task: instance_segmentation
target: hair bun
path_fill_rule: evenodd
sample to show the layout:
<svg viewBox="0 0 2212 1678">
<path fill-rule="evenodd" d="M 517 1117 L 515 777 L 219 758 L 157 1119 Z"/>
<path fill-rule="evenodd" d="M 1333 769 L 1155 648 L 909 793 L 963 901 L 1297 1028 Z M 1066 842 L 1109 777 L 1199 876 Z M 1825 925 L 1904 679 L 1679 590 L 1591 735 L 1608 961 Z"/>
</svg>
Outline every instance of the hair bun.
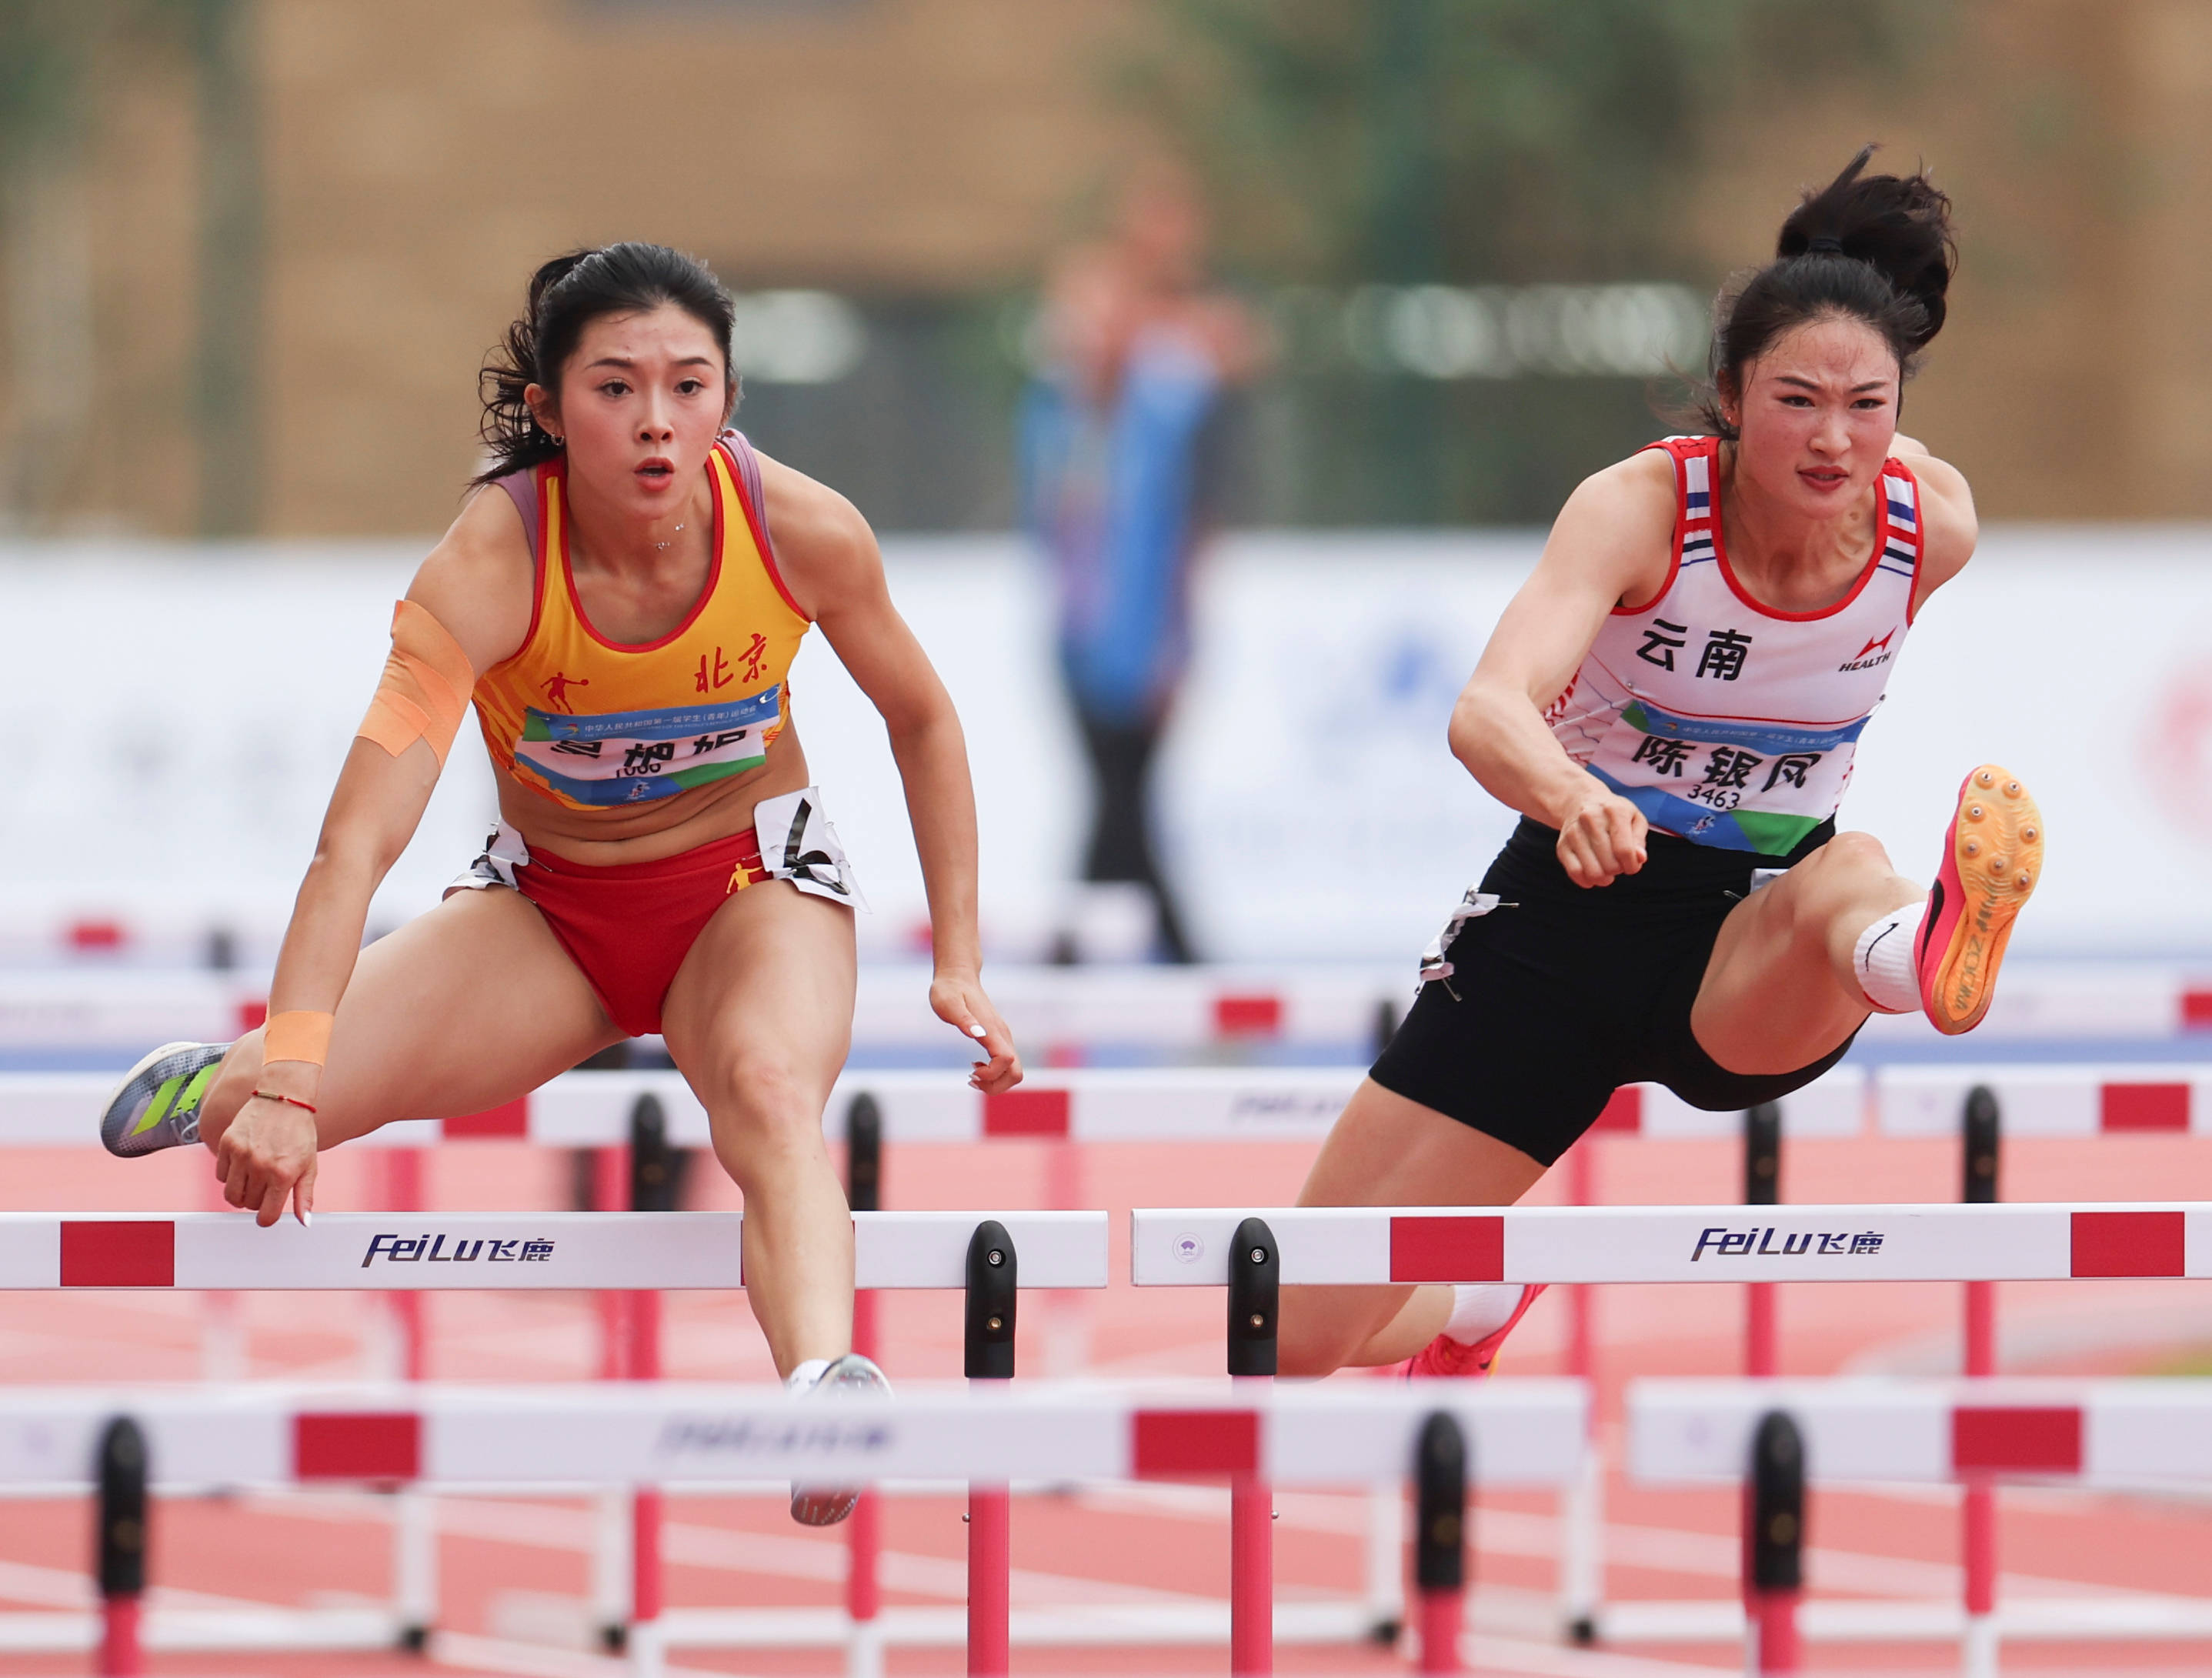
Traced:
<svg viewBox="0 0 2212 1678">
<path fill-rule="evenodd" d="M 1825 187 L 1804 194 L 1799 205 L 1784 222 L 1777 242 L 1777 257 L 1784 259 L 1807 255 L 1843 255 L 1868 263 L 1883 275 L 1899 295 L 1917 302 L 1926 313 L 1926 324 L 1911 347 L 1919 349 L 1936 336 L 1945 321 L 1947 289 L 1955 265 L 1956 249 L 1949 222 L 1950 200 L 1921 170 L 1907 176 L 1863 173 L 1877 147 L 1869 143 Z"/>
</svg>

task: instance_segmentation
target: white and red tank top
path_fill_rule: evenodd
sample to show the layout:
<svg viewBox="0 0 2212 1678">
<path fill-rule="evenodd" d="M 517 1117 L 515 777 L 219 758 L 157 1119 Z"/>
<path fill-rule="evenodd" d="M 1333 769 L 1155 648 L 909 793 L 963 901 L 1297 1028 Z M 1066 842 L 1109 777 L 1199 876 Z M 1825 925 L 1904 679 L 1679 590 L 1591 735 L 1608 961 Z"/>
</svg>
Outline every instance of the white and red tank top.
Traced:
<svg viewBox="0 0 2212 1678">
<path fill-rule="evenodd" d="M 1917 481 L 1893 458 L 1881 470 L 1879 533 L 1867 566 L 1844 599 L 1820 612 L 1787 613 L 1756 602 L 1733 574 L 1726 553 L 1715 485 L 1719 439 L 1670 438 L 1655 445 L 1674 460 L 1678 500 L 1672 562 L 1665 586 L 1650 601 L 1614 609 L 1570 684 L 1545 716 L 1568 755 L 1641 810 L 1653 828 L 1711 847 L 1784 856 L 1836 812 L 1850 778 L 1856 740 L 1881 700 L 1909 627 L 1923 545 Z"/>
</svg>

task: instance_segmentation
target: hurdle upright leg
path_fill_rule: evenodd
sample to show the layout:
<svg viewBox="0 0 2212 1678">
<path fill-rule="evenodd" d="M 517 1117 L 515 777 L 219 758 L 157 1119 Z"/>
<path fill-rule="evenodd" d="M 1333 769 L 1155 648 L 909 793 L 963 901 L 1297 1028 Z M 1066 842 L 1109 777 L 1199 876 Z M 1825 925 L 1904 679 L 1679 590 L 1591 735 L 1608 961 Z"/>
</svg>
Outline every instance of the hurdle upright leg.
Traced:
<svg viewBox="0 0 2212 1678">
<path fill-rule="evenodd" d="M 1750 1108 L 1744 1115 L 1743 1157 L 1746 1206 L 1778 1206 L 1781 1185 L 1781 1110 L 1777 1103 L 1763 1103 Z M 1757 1378 L 1778 1374 L 1779 1358 L 1776 1283 L 1760 1280 L 1747 1285 L 1746 1373 Z"/>
<path fill-rule="evenodd" d="M 146 1670 L 141 1632 L 141 1604 L 147 1581 L 149 1456 L 145 1435 L 132 1419 L 124 1416 L 110 1420 L 100 1438 L 97 1462 L 95 1582 L 102 1605 L 96 1669 L 101 1678 L 137 1678 Z"/>
<path fill-rule="evenodd" d="M 1368 1489 L 1364 1569 L 1368 1637 L 1382 1646 L 1395 1646 L 1402 1632 L 1405 1620 L 1404 1547 L 1406 1519 L 1403 1488 L 1399 1483 L 1377 1482 Z M 1376 1378 L 1390 1378 L 1389 1371 L 1378 1371 Z"/>
<path fill-rule="evenodd" d="M 658 1673 L 663 1658 L 657 1624 L 662 1612 L 664 1589 L 661 1544 L 664 1495 L 657 1486 L 641 1486 L 634 1489 L 631 1504 L 631 1654 L 640 1673 Z M 632 1110 L 629 1125 L 628 1202 L 632 1212 L 672 1212 L 674 1180 L 663 1109 L 656 1096 L 641 1095 Z M 661 1378 L 661 1298 L 656 1292 L 637 1291 L 612 1296 L 624 1304 L 620 1320 L 626 1330 L 619 1353 L 622 1377 L 630 1381 L 653 1382 Z"/>
<path fill-rule="evenodd" d="M 1006 1485 L 970 1484 L 968 1519 L 969 1599 L 967 1672 L 974 1678 L 1008 1678 L 1011 1661 L 1011 1498 Z M 973 1386 L 1011 1379 L 1014 1371 L 1018 1279 L 1016 1251 L 1007 1230 L 995 1219 L 986 1219 L 976 1226 L 968 1249 L 963 1371 Z"/>
<path fill-rule="evenodd" d="M 1987 1477 L 1969 1478 L 1961 1493 L 1961 1528 L 1965 1621 L 1960 1669 L 1966 1678 L 1994 1678 L 1998 1670 L 1999 1643 L 1995 1614 L 1997 1581 L 1996 1488 Z M 1962 1114 L 1962 1202 L 1993 1205 L 1998 1199 L 2002 1120 L 1993 1091 L 1978 1085 L 1968 1093 Z M 1963 1367 L 1968 1377 L 1987 1377 L 1996 1373 L 1995 1283 L 1984 1280 L 1964 1283 Z"/>
<path fill-rule="evenodd" d="M 1232 1678 L 1252 1678 L 1273 1672 L 1273 1499 L 1262 1463 L 1255 1462 L 1248 1472 L 1233 1474 L 1231 1482 L 1231 1669 Z M 1241 1384 L 1272 1382 L 1278 1367 L 1279 1265 L 1277 1243 L 1265 1219 L 1247 1217 L 1232 1237 L 1228 1296 L 1228 1373 Z"/>
<path fill-rule="evenodd" d="M 1603 1588 L 1604 1493 L 1605 1468 L 1596 1435 L 1596 1406 L 1589 1408 L 1589 1432 L 1583 1473 L 1559 1493 L 1562 1541 L 1559 1580 L 1561 1618 L 1569 1638 L 1580 1646 L 1595 1643 Z M 1595 1388 L 1595 1290 L 1586 1284 L 1566 1287 L 1570 1313 L 1568 1373 Z M 1577 1206 L 1599 1203 L 1595 1132 L 1586 1134 L 1568 1152 L 1568 1201 Z"/>
<path fill-rule="evenodd" d="M 1747 1670 L 1754 1677 L 1798 1673 L 1802 1660 L 1797 1613 L 1803 1586 L 1803 1550 L 1805 1527 L 1805 1456 L 1802 1436 L 1792 1417 L 1782 1411 L 1771 1411 L 1762 1418 L 1755 1432 L 1745 1488 L 1744 1595 L 1747 1635 Z"/>
<path fill-rule="evenodd" d="M 439 1553 L 434 1495 L 408 1484 L 392 1491 L 393 1607 L 400 1646 L 415 1651 L 424 1648 L 439 1612 Z M 398 1373 L 404 1381 L 419 1382 L 428 1377 L 427 1301 L 422 1292 L 397 1290 L 387 1297 L 398 1341 Z M 386 1199 L 395 1213 L 424 1210 L 423 1152 L 404 1147 L 386 1153 Z"/>
<path fill-rule="evenodd" d="M 848 1678 L 881 1678 L 883 1665 L 880 1610 L 881 1493 L 878 1487 L 865 1488 L 847 1523 L 848 1558 L 846 1605 L 848 1620 Z M 848 1200 L 854 1213 L 880 1211 L 882 1196 L 882 1125 L 880 1110 L 872 1095 L 855 1095 L 846 1114 Z M 875 1290 L 860 1289 L 854 1296 L 852 1342 L 854 1352 L 875 1360 L 879 1353 L 878 1298 Z"/>
<path fill-rule="evenodd" d="M 421 1292 L 398 1289 L 386 1296 L 398 1339 L 398 1374 L 402 1379 L 415 1383 L 427 1378 L 427 1362 L 425 1300 Z M 423 1211 L 422 1151 L 416 1148 L 394 1148 L 385 1152 L 387 1209 L 399 1213 Z"/>
<path fill-rule="evenodd" d="M 1464 1620 L 1470 1453 L 1462 1428 L 1447 1412 L 1437 1412 L 1425 1420 L 1416 1449 L 1413 1479 L 1416 1510 L 1414 1572 L 1419 1591 L 1419 1670 L 1424 1673 L 1456 1673 L 1464 1670 L 1461 1646 Z"/>
</svg>

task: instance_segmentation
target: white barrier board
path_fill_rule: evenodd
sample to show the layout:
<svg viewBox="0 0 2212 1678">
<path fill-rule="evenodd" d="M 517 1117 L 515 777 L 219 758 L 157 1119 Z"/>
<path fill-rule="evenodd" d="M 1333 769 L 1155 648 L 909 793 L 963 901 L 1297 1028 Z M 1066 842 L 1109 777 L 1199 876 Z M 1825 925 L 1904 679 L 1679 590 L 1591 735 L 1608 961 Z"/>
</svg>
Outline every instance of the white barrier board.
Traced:
<svg viewBox="0 0 2212 1678">
<path fill-rule="evenodd" d="M 2212 1479 L 2212 1381 L 2166 1379 L 2069 1381 L 2011 1379 L 1903 1382 L 1875 1378 L 1806 1381 L 1644 1379 L 1631 1382 L 1626 1394 L 1631 1474 L 1648 1481 L 1741 1480 L 1745 1475 L 1754 1432 L 1766 1414 L 1786 1413 L 1801 1431 L 1809 1481 L 1942 1481 L 1981 1475 L 2007 1478 L 2074 1478 L 2106 1484 Z"/>
<path fill-rule="evenodd" d="M 1132 1281 L 1138 1286 L 1227 1286 L 1235 1231 L 1246 1217 L 1264 1219 L 1279 1247 L 1282 1284 L 1558 1283 L 1969 1280 L 2126 1277 L 2212 1277 L 2212 1205 L 2159 1204 L 1828 1206 L 1611 1207 L 1136 1209 L 1132 1214 Z"/>
<path fill-rule="evenodd" d="M 777 1388 L 643 1382 L 495 1388 L 420 1385 L 337 1389 L 284 1387 L 0 1389 L 0 1483 L 57 1486 L 88 1480 L 100 1432 L 112 1416 L 131 1415 L 149 1435 L 150 1470 L 156 1484 L 255 1486 L 338 1480 L 514 1486 L 674 1484 L 804 1477 L 842 1484 L 898 1479 L 1069 1481 L 1219 1478 L 1255 1473 L 1277 1484 L 1366 1484 L 1409 1474 L 1421 1426 L 1439 1411 L 1460 1422 L 1477 1481 L 1497 1487 L 1565 1484 L 1579 1472 L 1587 1441 L 1586 1392 L 1579 1381 L 1549 1379 L 1480 1383 L 1103 1386 L 1079 1383 L 906 1386 L 895 1396 L 792 1395 Z"/>
<path fill-rule="evenodd" d="M 666 1290 L 743 1287 L 742 1213 L 325 1213 L 305 1227 L 289 1215 L 265 1230 L 241 1213 L 179 1215 L 0 1213 L 0 1289 L 137 1287 L 228 1290 Z M 981 1220 L 996 1219 L 1013 1244 L 1018 1284 L 1030 1287 L 1101 1288 L 1107 1284 L 1107 1219 L 1103 1212 L 897 1212 L 855 1213 L 855 1286 L 865 1288 L 963 1288 L 969 1245 Z"/>
</svg>

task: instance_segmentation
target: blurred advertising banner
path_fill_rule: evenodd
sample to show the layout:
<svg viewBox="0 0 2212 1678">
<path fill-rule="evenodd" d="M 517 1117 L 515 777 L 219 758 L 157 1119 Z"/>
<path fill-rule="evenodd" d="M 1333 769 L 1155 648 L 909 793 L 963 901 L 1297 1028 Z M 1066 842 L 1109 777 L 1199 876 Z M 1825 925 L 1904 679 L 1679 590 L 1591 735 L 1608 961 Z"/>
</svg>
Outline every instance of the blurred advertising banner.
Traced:
<svg viewBox="0 0 2212 1678">
<path fill-rule="evenodd" d="M 382 664 L 391 611 L 420 550 L 394 544 L 214 549 L 94 543 L 0 548 L 0 601 L 16 631 L 0 680 L 15 769 L 0 814 L 0 930 L 72 913 L 180 925 L 228 913 L 270 948 L 311 851 L 332 780 Z M 1217 960 L 1412 958 L 1504 839 L 1512 818 L 1450 758 L 1444 735 L 1451 706 L 1498 612 L 1536 557 L 1537 533 L 1249 535 L 1223 539 L 1197 570 L 1198 656 L 1159 764 L 1158 836 L 1202 952 Z M 2047 954 L 2202 952 L 2212 937 L 2212 576 L 2202 531 L 2152 526 L 1993 530 L 1974 566 L 1921 615 L 1884 708 L 1866 733 L 1843 819 L 1885 840 L 1904 872 L 1925 877 L 1960 775 L 1987 758 L 2027 777 L 2050 818 L 2048 878 L 2020 934 L 2021 947 Z M 1012 538 L 887 541 L 893 592 L 958 702 L 978 786 L 987 939 L 999 958 L 1036 958 L 1079 909 L 1074 888 L 1090 789 L 1057 679 L 1042 568 Z M 896 769 L 874 712 L 816 635 L 793 672 L 792 714 L 876 912 L 860 920 L 866 953 L 915 954 L 927 934 L 921 885 Z M 489 777 L 470 725 L 417 837 L 380 895 L 374 926 L 426 909 L 479 848 L 492 810 Z"/>
</svg>

